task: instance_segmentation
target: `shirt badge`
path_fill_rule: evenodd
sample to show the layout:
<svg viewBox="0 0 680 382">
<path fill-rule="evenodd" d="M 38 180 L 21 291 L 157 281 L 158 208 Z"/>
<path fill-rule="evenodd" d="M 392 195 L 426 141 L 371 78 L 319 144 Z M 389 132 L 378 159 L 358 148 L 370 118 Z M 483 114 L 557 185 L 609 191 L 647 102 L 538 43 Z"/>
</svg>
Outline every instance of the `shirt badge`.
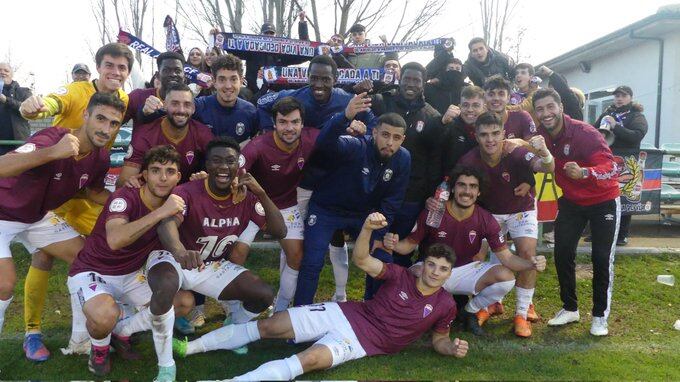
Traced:
<svg viewBox="0 0 680 382">
<path fill-rule="evenodd" d="M 424 121 L 418 121 L 416 124 L 416 131 L 419 133 L 423 131 L 424 127 Z"/>
<path fill-rule="evenodd" d="M 507 182 L 510 182 L 510 174 L 507 172 L 503 172 L 502 174 L 502 178 Z"/>
<path fill-rule="evenodd" d="M 246 163 L 246 159 L 242 153 L 239 157 L 239 168 L 244 167 L 244 166 Z"/>
<path fill-rule="evenodd" d="M 112 212 L 121 212 L 125 211 L 127 207 L 127 203 L 125 199 L 123 198 L 114 198 L 109 205 L 109 211 Z"/>
<path fill-rule="evenodd" d="M 185 155 L 188 163 L 191 164 L 192 164 L 194 157 L 194 152 L 192 151 L 188 151 Z"/>
<path fill-rule="evenodd" d="M 391 169 L 387 169 L 384 173 L 383 176 L 383 180 L 386 182 L 390 180 L 392 178 L 393 172 Z"/>
<path fill-rule="evenodd" d="M 83 188 L 87 183 L 89 178 L 89 175 L 87 174 L 82 174 L 79 181 L 79 189 Z"/>
<path fill-rule="evenodd" d="M 309 216 L 308 220 L 308 224 L 309 226 L 313 226 L 315 225 L 317 220 L 317 216 L 313 214 Z"/>
<path fill-rule="evenodd" d="M 303 169 L 305 163 L 305 159 L 303 157 L 299 157 L 301 158 L 298 158 L 297 163 L 299 169 L 302 170 L 302 167 Z"/>
<path fill-rule="evenodd" d="M 245 131 L 245 126 L 243 122 L 238 122 L 235 127 L 235 131 L 238 136 L 243 135 Z"/>
<path fill-rule="evenodd" d="M 423 318 L 427 317 L 428 315 L 432 313 L 433 309 L 433 307 L 431 304 L 427 304 L 424 306 L 423 313 Z"/>
<path fill-rule="evenodd" d="M 366 167 L 365 166 L 362 170 L 362 174 L 367 175 L 370 173 L 370 170 Z"/>
<path fill-rule="evenodd" d="M 569 144 L 565 144 L 563 150 L 565 156 L 568 156 L 570 152 L 570 146 Z"/>
<path fill-rule="evenodd" d="M 475 241 L 477 234 L 475 230 L 471 230 L 470 232 L 469 230 L 469 240 L 471 244 Z"/>
</svg>

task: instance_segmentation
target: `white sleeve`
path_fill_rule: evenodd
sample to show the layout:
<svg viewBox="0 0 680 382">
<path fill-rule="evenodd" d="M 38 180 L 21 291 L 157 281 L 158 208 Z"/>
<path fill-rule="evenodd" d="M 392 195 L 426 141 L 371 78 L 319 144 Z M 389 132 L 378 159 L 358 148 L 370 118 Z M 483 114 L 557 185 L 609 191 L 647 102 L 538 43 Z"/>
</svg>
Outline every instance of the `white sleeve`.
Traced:
<svg viewBox="0 0 680 382">
<path fill-rule="evenodd" d="M 249 246 L 251 245 L 260 229 L 258 225 L 251 220 L 248 225 L 244 231 L 240 235 L 236 241 L 241 242 Z"/>
</svg>

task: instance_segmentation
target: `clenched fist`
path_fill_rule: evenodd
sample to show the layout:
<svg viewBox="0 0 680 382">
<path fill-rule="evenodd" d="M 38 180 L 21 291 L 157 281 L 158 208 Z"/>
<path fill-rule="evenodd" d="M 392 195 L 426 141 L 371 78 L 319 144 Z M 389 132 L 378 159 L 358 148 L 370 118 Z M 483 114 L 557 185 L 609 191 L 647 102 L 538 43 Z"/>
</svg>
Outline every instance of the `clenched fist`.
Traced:
<svg viewBox="0 0 680 382">
<path fill-rule="evenodd" d="M 159 211 L 163 217 L 163 218 L 167 218 L 183 212 L 185 207 L 185 203 L 183 199 L 179 196 L 172 193 L 165 202 L 159 209 Z"/>
<path fill-rule="evenodd" d="M 78 155 L 79 151 L 79 140 L 74 134 L 67 133 L 62 137 L 58 143 L 50 147 L 50 151 L 55 159 L 63 159 Z"/>
<path fill-rule="evenodd" d="M 35 95 L 28 98 L 21 103 L 19 110 L 23 117 L 35 117 L 40 113 L 49 111 L 45 105 L 42 97 L 38 95 Z"/>
</svg>

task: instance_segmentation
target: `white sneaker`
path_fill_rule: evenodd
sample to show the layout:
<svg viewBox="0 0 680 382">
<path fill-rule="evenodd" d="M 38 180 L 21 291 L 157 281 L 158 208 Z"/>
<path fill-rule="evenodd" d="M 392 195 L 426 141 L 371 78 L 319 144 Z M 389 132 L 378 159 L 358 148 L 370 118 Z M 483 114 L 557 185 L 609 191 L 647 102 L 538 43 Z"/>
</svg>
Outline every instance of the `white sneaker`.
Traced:
<svg viewBox="0 0 680 382">
<path fill-rule="evenodd" d="M 347 298 L 346 295 L 340 295 L 336 294 L 332 297 L 331 301 L 334 302 L 347 302 Z"/>
<path fill-rule="evenodd" d="M 562 308 L 555 316 L 555 317 L 548 321 L 548 326 L 559 326 L 574 322 L 578 322 L 580 320 L 580 316 L 578 311 L 568 311 Z"/>
<path fill-rule="evenodd" d="M 608 334 L 608 325 L 607 320 L 603 317 L 593 317 L 590 331 L 591 335 L 598 336 L 607 336 Z"/>
</svg>

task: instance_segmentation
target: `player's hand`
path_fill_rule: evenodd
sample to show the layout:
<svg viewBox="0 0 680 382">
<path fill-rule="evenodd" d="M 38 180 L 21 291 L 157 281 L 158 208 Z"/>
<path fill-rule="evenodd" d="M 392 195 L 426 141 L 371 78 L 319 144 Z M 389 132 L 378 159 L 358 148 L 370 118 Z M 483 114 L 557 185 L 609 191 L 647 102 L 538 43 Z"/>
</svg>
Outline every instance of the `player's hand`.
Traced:
<svg viewBox="0 0 680 382">
<path fill-rule="evenodd" d="M 355 116 L 359 113 L 364 112 L 370 109 L 371 105 L 371 98 L 367 96 L 366 91 L 356 95 L 350 100 L 345 110 L 345 117 L 349 120 L 353 120 Z"/>
<path fill-rule="evenodd" d="M 440 207 L 440 201 L 437 200 L 433 197 L 429 197 L 426 201 L 426 209 L 429 211 L 435 211 L 439 209 Z"/>
<path fill-rule="evenodd" d="M 152 95 L 153 96 L 149 96 L 146 100 L 142 111 L 144 115 L 149 115 L 159 110 L 163 109 L 164 106 L 162 100 L 157 97 Z"/>
<path fill-rule="evenodd" d="M 510 139 L 505 139 L 503 142 L 503 155 L 508 155 L 513 152 L 516 148 L 523 146 L 525 146 L 529 149 L 529 143 L 519 138 L 508 138 Z"/>
<path fill-rule="evenodd" d="M 462 358 L 466 356 L 469 347 L 467 341 L 459 339 L 460 338 L 454 338 L 456 339 L 452 342 L 451 355 L 458 358 Z"/>
<path fill-rule="evenodd" d="M 461 114 L 461 112 L 460 108 L 456 105 L 451 104 L 447 109 L 445 113 L 442 117 L 442 123 L 444 124 L 448 124 Z"/>
<path fill-rule="evenodd" d="M 264 190 L 254 177 L 249 173 L 245 173 L 239 177 L 237 187 L 245 186 L 254 194 L 259 197 L 265 194 Z"/>
<path fill-rule="evenodd" d="M 547 157 L 551 154 L 550 153 L 546 145 L 544 137 L 540 135 L 538 135 L 530 138 L 529 142 L 534 150 L 536 150 L 536 151 L 540 157 Z"/>
<path fill-rule="evenodd" d="M 145 183 L 143 177 L 143 176 L 140 172 L 140 174 L 133 175 L 128 178 L 125 183 L 125 187 L 133 188 L 137 188 L 137 189 L 141 188 L 144 184 Z"/>
<path fill-rule="evenodd" d="M 384 248 L 392 251 L 395 250 L 396 246 L 399 241 L 399 235 L 395 233 L 386 233 L 383 239 L 383 246 Z"/>
<path fill-rule="evenodd" d="M 365 220 L 363 227 L 365 229 L 371 230 L 375 230 L 383 228 L 388 225 L 387 221 L 384 215 L 378 212 L 370 213 Z"/>
<path fill-rule="evenodd" d="M 79 151 L 79 139 L 74 135 L 70 133 L 66 133 L 55 145 L 50 147 L 50 151 L 52 155 L 55 159 L 63 159 L 78 155 Z"/>
<path fill-rule="evenodd" d="M 200 180 L 202 180 L 208 178 L 208 176 L 207 172 L 203 171 L 199 171 L 201 172 L 194 173 L 190 175 L 189 181 Z"/>
<path fill-rule="evenodd" d="M 353 85 L 353 90 L 355 94 L 366 93 L 370 92 L 373 88 L 373 81 L 370 79 L 365 79 Z"/>
<path fill-rule="evenodd" d="M 174 255 L 176 261 L 181 265 L 182 269 L 192 270 L 197 268 L 202 269 L 204 266 L 204 264 L 199 251 L 191 250 L 185 250 Z"/>
<path fill-rule="evenodd" d="M 419 277 L 423 274 L 422 273 L 423 267 L 422 262 L 418 262 L 410 267 L 409 270 L 414 276 Z"/>
<path fill-rule="evenodd" d="M 540 272 L 544 271 L 546 267 L 546 260 L 545 256 L 540 255 L 542 256 L 535 256 L 532 260 L 533 266 L 534 264 L 534 269 Z"/>
<path fill-rule="evenodd" d="M 551 69 L 544 65 L 542 65 L 538 68 L 537 68 L 535 72 L 536 76 L 543 78 L 546 78 L 550 76 L 553 72 Z"/>
<path fill-rule="evenodd" d="M 529 191 L 530 191 L 531 187 L 528 183 L 521 183 L 520 185 L 515 188 L 514 189 L 514 195 L 519 197 L 523 197 L 526 196 Z"/>
<path fill-rule="evenodd" d="M 352 120 L 349 127 L 346 130 L 348 134 L 354 136 L 358 136 L 365 135 L 367 130 L 366 126 L 362 121 L 356 120 Z"/>
<path fill-rule="evenodd" d="M 563 167 L 563 169 L 568 177 L 572 179 L 578 180 L 583 178 L 582 168 L 575 162 L 571 161 L 573 162 L 567 162 Z"/>
<path fill-rule="evenodd" d="M 167 199 L 163 205 L 159 208 L 159 212 L 163 218 L 167 218 L 183 212 L 185 207 L 185 203 L 183 199 L 179 196 L 172 193 Z"/>
<path fill-rule="evenodd" d="M 31 117 L 35 116 L 40 113 L 49 111 L 49 110 L 44 103 L 43 98 L 39 95 L 33 95 L 22 102 L 20 106 L 19 110 L 21 114 L 27 117 Z"/>
</svg>

